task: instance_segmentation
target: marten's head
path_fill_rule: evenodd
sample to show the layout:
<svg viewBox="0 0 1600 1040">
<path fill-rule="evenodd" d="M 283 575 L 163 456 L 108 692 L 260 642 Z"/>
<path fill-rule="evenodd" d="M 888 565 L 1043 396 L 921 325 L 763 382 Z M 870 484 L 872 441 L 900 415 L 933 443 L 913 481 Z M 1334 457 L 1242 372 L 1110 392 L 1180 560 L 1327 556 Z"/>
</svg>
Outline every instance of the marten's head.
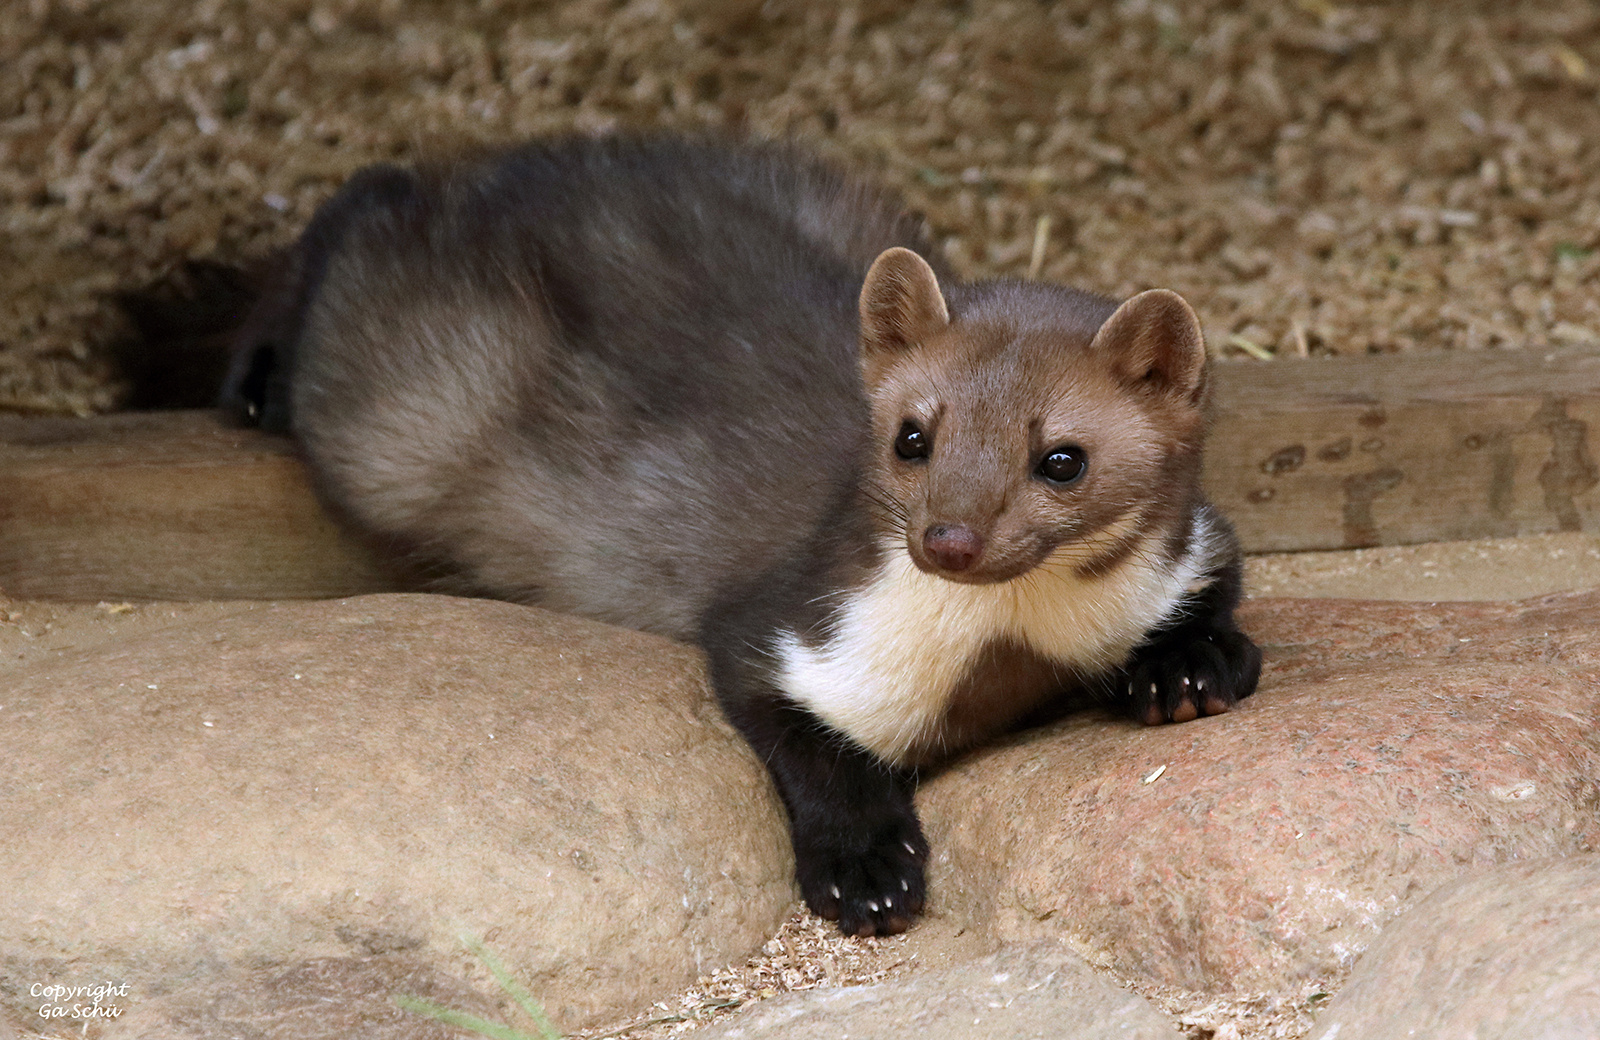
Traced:
<svg viewBox="0 0 1600 1040">
<path fill-rule="evenodd" d="M 953 581 L 976 584 L 1007 581 L 1044 564 L 1072 568 L 1082 579 L 1108 572 L 1134 555 L 1171 555 L 1188 533 L 1183 527 L 1198 486 L 1204 422 L 1205 349 L 1197 317 L 1183 299 L 1166 289 L 1144 292 L 1122 304 L 1063 287 L 1012 281 L 978 283 L 946 298 L 930 265 L 909 249 L 893 248 L 879 256 L 867 274 L 860 298 L 861 368 L 873 420 L 865 478 L 887 536 L 901 540 L 919 569 Z"/>
</svg>

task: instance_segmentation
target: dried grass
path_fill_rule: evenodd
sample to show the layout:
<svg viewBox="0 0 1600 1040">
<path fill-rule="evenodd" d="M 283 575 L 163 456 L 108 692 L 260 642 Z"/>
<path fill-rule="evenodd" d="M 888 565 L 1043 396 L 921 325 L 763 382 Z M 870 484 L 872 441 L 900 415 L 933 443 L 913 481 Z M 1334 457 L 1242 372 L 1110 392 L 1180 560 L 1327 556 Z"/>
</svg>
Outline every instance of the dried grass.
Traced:
<svg viewBox="0 0 1600 1040">
<path fill-rule="evenodd" d="M 1167 284 L 1190 297 L 1219 353 L 1338 353 L 1600 342 L 1600 9 L 1585 0 L 1362 4 L 1309 0 L 841 3 L 836 0 L 464 0 L 11 0 L 0 7 L 0 408 L 86 412 L 111 408 L 117 399 L 101 349 L 118 321 L 106 294 L 144 284 L 186 258 L 240 259 L 285 241 L 347 173 L 364 163 L 481 141 L 620 126 L 719 127 L 798 137 L 897 186 L 929 218 L 958 268 L 971 275 L 1029 273 L 1116 294 Z"/>
</svg>

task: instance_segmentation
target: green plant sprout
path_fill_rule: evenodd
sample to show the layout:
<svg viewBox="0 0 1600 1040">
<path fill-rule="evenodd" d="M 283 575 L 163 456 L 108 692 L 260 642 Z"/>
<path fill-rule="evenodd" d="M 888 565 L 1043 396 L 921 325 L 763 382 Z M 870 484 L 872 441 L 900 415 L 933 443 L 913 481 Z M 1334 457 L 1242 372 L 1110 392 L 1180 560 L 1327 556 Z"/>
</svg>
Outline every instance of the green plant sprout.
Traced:
<svg viewBox="0 0 1600 1040">
<path fill-rule="evenodd" d="M 531 1033 L 409 994 L 396 994 L 393 998 L 396 1004 L 404 1010 L 425 1016 L 450 1026 L 466 1029 L 493 1040 L 561 1040 L 561 1035 L 527 987 L 512 975 L 501 960 L 476 937 L 462 932 L 461 941 L 488 969 L 498 985 L 522 1010 L 532 1022 L 536 1033 Z"/>
</svg>

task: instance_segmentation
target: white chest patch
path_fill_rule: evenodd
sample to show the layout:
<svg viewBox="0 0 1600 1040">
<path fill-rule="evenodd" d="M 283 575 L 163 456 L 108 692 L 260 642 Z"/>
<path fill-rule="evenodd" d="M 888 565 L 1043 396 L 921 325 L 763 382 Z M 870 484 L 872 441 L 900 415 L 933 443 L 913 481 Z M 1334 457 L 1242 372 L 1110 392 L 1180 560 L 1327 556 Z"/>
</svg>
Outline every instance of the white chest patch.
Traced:
<svg viewBox="0 0 1600 1040">
<path fill-rule="evenodd" d="M 969 585 L 952 582 L 919 571 L 902 548 L 890 553 L 866 587 L 852 591 L 843 606 L 832 639 L 817 648 L 805 645 L 793 631 L 780 633 L 775 645 L 779 683 L 786 694 L 866 749 L 891 762 L 902 762 L 924 747 L 946 713 L 959 682 L 966 676 L 977 654 L 999 639 L 1014 642 L 1069 668 L 1090 674 L 1116 668 L 1155 625 L 1169 616 L 1209 562 L 1209 533 L 1198 526 L 1189 551 L 1175 561 L 1148 560 L 1137 552 L 1109 573 L 1089 580 L 1075 575 L 1071 564 L 1082 552 L 1065 546 L 1023 577 L 995 585 Z"/>
</svg>

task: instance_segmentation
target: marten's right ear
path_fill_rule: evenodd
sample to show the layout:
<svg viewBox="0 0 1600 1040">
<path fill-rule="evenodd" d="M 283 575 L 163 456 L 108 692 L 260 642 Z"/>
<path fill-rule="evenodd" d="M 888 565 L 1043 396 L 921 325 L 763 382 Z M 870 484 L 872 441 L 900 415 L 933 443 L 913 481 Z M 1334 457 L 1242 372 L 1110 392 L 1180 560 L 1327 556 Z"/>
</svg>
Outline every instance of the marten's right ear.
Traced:
<svg viewBox="0 0 1600 1040">
<path fill-rule="evenodd" d="M 861 335 L 861 362 L 867 386 L 875 386 L 884 370 L 907 351 L 946 327 L 949 322 L 948 310 L 934 271 L 921 256 L 909 249 L 894 246 L 880 254 L 867 273 L 859 300 Z"/>
</svg>

